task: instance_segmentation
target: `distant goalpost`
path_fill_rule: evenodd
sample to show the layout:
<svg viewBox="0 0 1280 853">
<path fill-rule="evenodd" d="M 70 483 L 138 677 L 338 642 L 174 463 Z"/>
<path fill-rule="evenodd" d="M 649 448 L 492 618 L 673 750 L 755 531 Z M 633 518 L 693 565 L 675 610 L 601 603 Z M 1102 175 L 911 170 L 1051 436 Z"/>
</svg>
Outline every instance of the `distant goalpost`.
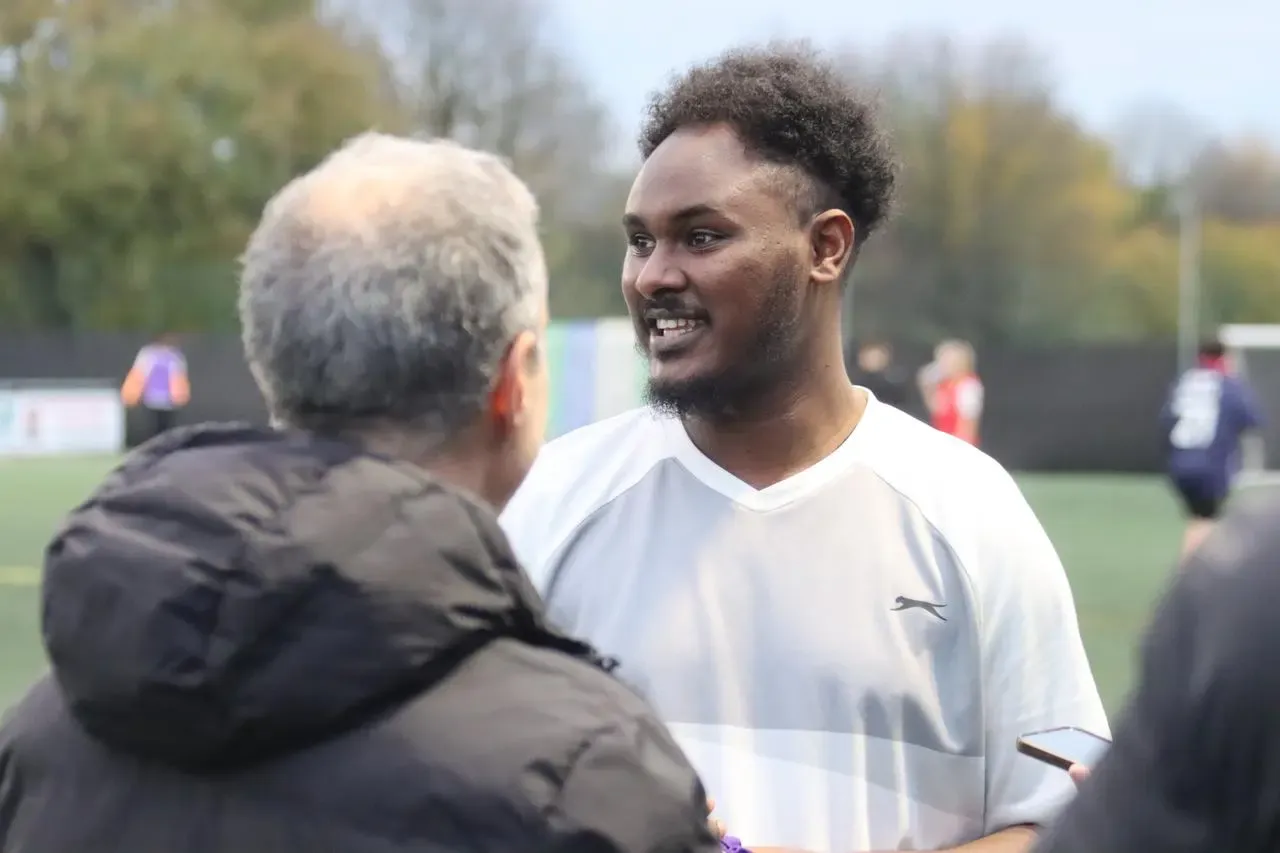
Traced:
<svg viewBox="0 0 1280 853">
<path fill-rule="evenodd" d="M 1257 397 L 1267 420 L 1261 434 L 1248 436 L 1243 447 L 1242 471 L 1236 485 L 1243 488 L 1280 486 L 1280 442 L 1270 440 L 1280 434 L 1277 418 L 1280 414 L 1280 324 L 1230 324 L 1220 327 L 1218 337 L 1230 355 L 1239 373 L 1250 385 Z"/>
</svg>

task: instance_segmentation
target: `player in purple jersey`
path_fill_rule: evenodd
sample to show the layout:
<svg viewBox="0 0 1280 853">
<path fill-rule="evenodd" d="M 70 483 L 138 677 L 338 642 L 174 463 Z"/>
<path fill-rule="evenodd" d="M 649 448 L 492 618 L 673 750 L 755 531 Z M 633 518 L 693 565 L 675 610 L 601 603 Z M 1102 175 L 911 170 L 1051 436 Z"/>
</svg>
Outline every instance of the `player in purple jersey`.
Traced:
<svg viewBox="0 0 1280 853">
<path fill-rule="evenodd" d="M 1212 528 L 1240 468 L 1241 442 L 1245 434 L 1261 425 L 1261 414 L 1251 389 L 1233 370 L 1223 344 L 1213 339 L 1201 345 L 1196 366 L 1183 373 L 1173 385 L 1160 419 L 1167 439 L 1167 470 L 1175 489 L 1181 497 L 1189 517 L 1183 540 L 1183 556 L 1195 550 Z"/>
<path fill-rule="evenodd" d="M 185 357 L 179 348 L 175 336 L 163 335 L 139 351 L 121 389 L 122 401 L 129 407 L 141 406 L 148 414 L 146 439 L 152 438 L 173 426 L 177 412 L 190 401 L 190 388 Z"/>
</svg>

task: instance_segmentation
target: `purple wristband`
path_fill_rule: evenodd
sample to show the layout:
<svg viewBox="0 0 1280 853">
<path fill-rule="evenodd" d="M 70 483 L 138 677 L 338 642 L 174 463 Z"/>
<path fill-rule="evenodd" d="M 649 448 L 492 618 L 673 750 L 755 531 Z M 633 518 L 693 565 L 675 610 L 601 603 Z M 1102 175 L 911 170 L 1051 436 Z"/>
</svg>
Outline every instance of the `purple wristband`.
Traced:
<svg viewBox="0 0 1280 853">
<path fill-rule="evenodd" d="M 723 853 L 751 853 L 748 849 L 743 846 L 739 838 L 732 836 L 724 836 L 721 840 L 721 846 Z"/>
</svg>

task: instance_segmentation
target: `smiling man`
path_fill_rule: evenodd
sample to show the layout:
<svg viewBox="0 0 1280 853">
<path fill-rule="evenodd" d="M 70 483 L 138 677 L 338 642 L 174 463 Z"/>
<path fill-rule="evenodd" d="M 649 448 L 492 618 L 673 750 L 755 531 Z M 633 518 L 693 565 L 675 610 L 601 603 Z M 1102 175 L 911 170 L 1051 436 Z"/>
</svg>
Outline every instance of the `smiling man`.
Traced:
<svg viewBox="0 0 1280 853">
<path fill-rule="evenodd" d="M 977 449 L 932 429 L 851 385 L 842 362 L 840 294 L 859 250 L 888 212 L 894 184 L 894 164 L 869 107 L 833 70 L 799 46 L 735 52 L 687 73 L 654 99 L 639 142 L 644 161 L 622 218 L 628 245 L 621 285 L 649 366 L 649 406 L 569 434 L 546 447 L 502 521 L 557 621 L 621 659 L 621 673 L 654 702 L 701 774 L 725 824 L 749 847 L 833 851 L 961 849 L 972 853 L 1022 850 L 1073 791 L 1067 775 L 1015 754 L 1018 735 L 1065 724 L 1106 732 L 1106 722 L 1081 642 L 1070 590 L 1055 551 L 1008 473 Z"/>
</svg>

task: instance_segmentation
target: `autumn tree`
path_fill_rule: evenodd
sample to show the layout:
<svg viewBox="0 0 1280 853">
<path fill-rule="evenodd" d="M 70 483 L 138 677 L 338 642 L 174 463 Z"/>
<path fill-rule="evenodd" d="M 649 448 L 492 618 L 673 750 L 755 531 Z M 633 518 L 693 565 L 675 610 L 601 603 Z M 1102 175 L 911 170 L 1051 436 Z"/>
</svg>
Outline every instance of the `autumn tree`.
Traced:
<svg viewBox="0 0 1280 853">
<path fill-rule="evenodd" d="M 1199 319 L 1206 334 L 1222 322 L 1280 322 L 1280 305 L 1274 297 L 1280 284 L 1280 155 L 1259 139 L 1210 139 L 1207 133 L 1184 121 L 1170 120 L 1168 110 L 1161 121 L 1149 121 L 1150 139 L 1164 135 L 1159 147 L 1182 152 L 1163 169 L 1131 170 L 1127 173 L 1136 202 L 1132 221 L 1117 234 L 1107 286 L 1107 317 L 1115 327 L 1135 337 L 1169 337 L 1176 331 L 1179 239 L 1178 200 L 1183 194 L 1195 201 L 1198 236 Z M 1133 141 L 1121 141 L 1122 151 Z"/>
<path fill-rule="evenodd" d="M 395 53 L 403 101 L 417 130 L 502 154 L 521 178 L 530 184 L 551 217 L 573 217 L 599 197 L 591 183 L 610 144 L 608 114 L 555 42 L 554 17 L 543 0 L 397 0 L 401 35 L 389 44 Z"/>
<path fill-rule="evenodd" d="M 414 131 L 430 136 L 445 137 L 502 154 L 539 197 L 550 276 L 553 317 L 579 317 L 623 313 L 618 283 L 623 246 L 618 220 L 625 191 L 606 163 L 613 140 L 611 118 L 585 78 L 564 53 L 553 8 L 544 0 L 390 0 L 375 7 L 348 0 L 347 8 L 356 14 L 365 13 L 369 24 L 381 34 L 400 103 Z"/>
<path fill-rule="evenodd" d="M 448 137 L 502 154 L 534 189 L 542 205 L 553 317 L 620 314 L 619 273 L 624 247 L 617 221 L 633 174 L 611 172 L 612 128 L 607 110 L 564 50 L 550 0 L 300 0 L 3 0 L 0 14 L 0 325 L 12 327 L 230 329 L 234 324 L 235 260 L 269 196 L 348 137 L 371 127 Z M 854 331 L 923 344 L 956 334 L 986 345 L 1170 336 L 1176 324 L 1178 254 L 1175 197 L 1193 191 L 1203 214 L 1201 270 L 1205 322 L 1280 320 L 1280 155 L 1258 140 L 1213 140 L 1198 121 L 1166 103 L 1137 104 L 1106 139 L 1085 129 L 1059 104 L 1043 56 L 1016 38 L 968 46 L 940 35 L 895 38 L 881 50 L 845 49 L 837 57 L 849 75 L 880 96 L 903 166 L 898 214 L 862 254 L 850 290 Z"/>
<path fill-rule="evenodd" d="M 870 246 L 857 277 L 854 322 L 857 331 L 925 341 L 956 334 L 984 344 L 1075 337 L 1086 331 L 1093 285 L 1102 277 L 1111 236 L 1128 209 L 1129 197 L 1116 180 L 1108 146 L 1084 132 L 1056 103 L 1040 57 L 1019 41 L 999 41 L 969 51 L 942 37 L 898 39 L 876 58 L 855 57 L 850 70 L 883 93 L 887 115 L 904 165 L 898 215 L 882 238 Z"/>
<path fill-rule="evenodd" d="M 265 200 L 290 178 L 315 163 L 346 137 L 372 126 L 398 125 L 380 56 L 336 24 L 316 17 L 311 3 L 237 0 L 184 0 L 180 2 L 20 0 L 0 6 L 0 55 L 8 57 L 13 71 L 0 84 L 5 121 L 0 134 L 0 316 L 5 324 L 56 327 L 230 327 L 234 321 L 234 262 Z"/>
<path fill-rule="evenodd" d="M 1205 148 L 1191 165 L 1189 179 L 1203 210 L 1210 216 L 1234 223 L 1249 224 L 1280 222 L 1280 153 L 1261 139 L 1246 138 L 1238 140 L 1220 141 Z"/>
<path fill-rule="evenodd" d="M 1110 132 L 1109 137 L 1122 177 L 1140 186 L 1167 186 L 1179 184 L 1186 178 L 1196 161 L 1213 141 L 1212 135 L 1204 122 L 1176 104 L 1156 99 L 1148 99 L 1130 105 Z"/>
<path fill-rule="evenodd" d="M 620 279 L 626 244 L 620 222 L 633 174 L 601 174 L 595 178 L 599 200 L 593 201 L 595 213 L 577 220 L 548 226 L 544 238 L 552 284 L 550 291 L 551 314 L 557 318 L 580 318 L 625 315 L 627 310 L 621 294 Z"/>
</svg>

